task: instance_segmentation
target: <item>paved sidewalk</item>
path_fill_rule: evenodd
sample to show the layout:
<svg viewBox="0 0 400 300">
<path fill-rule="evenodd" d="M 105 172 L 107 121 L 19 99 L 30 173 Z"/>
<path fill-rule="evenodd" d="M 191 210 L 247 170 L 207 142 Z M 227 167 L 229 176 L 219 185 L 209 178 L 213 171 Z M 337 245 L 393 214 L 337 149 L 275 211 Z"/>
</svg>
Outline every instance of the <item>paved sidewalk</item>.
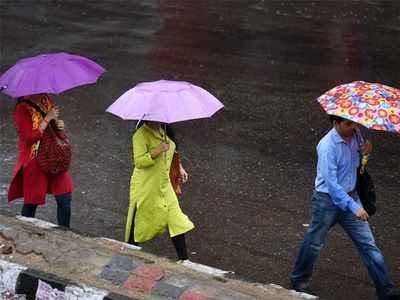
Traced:
<svg viewBox="0 0 400 300">
<path fill-rule="evenodd" d="M 168 299 L 191 300 L 248 300 L 263 299 L 289 300 L 313 298 L 307 295 L 303 295 L 272 285 L 263 285 L 236 280 L 233 273 L 215 269 L 207 266 L 191 263 L 184 265 L 143 252 L 137 247 L 109 239 L 89 237 L 68 231 L 65 231 L 53 224 L 34 219 L 18 218 L 0 215 L 0 290 L 8 288 L 11 293 L 25 294 L 30 299 L 34 299 L 38 284 L 47 284 L 69 295 L 75 295 L 73 299 Z"/>
</svg>

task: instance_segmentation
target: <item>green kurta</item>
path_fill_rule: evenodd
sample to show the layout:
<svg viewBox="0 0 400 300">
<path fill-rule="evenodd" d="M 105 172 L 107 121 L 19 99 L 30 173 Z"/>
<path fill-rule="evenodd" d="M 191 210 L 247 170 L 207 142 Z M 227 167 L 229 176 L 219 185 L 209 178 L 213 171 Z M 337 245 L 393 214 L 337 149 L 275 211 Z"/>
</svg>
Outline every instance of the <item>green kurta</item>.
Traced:
<svg viewBox="0 0 400 300">
<path fill-rule="evenodd" d="M 168 151 L 153 159 L 150 154 L 150 151 L 158 146 L 163 140 L 164 129 L 161 134 L 155 131 L 145 124 L 134 133 L 132 140 L 133 142 L 133 158 L 135 167 L 131 178 L 130 191 L 130 202 L 125 233 L 125 242 L 129 241 L 134 213 L 136 208 L 134 224 L 134 234 L 135 242 L 143 242 L 151 239 L 155 236 L 164 233 L 167 228 L 171 237 L 185 233 L 194 228 L 193 224 L 186 215 L 182 212 L 176 195 L 171 184 L 169 175 L 172 158 L 175 150 L 175 143 L 169 138 L 170 147 Z"/>
</svg>

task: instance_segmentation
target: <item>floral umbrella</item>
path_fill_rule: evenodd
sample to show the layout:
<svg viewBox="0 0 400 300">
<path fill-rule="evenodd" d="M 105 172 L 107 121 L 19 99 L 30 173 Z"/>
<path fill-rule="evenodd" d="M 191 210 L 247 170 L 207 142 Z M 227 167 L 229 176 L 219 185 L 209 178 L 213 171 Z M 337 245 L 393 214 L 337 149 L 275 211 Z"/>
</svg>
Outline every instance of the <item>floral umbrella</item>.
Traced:
<svg viewBox="0 0 400 300">
<path fill-rule="evenodd" d="M 378 83 L 371 83 L 360 81 L 350 83 L 337 86 L 320 96 L 317 100 L 326 112 L 330 115 L 336 115 L 360 124 L 370 129 L 393 132 L 400 133 L 400 90 Z"/>
</svg>

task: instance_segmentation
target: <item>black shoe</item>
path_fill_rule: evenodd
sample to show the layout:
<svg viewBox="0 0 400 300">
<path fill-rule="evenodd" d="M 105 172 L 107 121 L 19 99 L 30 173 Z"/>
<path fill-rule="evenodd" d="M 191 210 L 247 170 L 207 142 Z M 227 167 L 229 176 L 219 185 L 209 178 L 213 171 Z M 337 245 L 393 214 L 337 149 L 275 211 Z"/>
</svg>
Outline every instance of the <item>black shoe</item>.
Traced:
<svg viewBox="0 0 400 300">
<path fill-rule="evenodd" d="M 400 290 L 398 289 L 393 289 L 381 299 L 385 300 L 400 300 Z"/>
<path fill-rule="evenodd" d="M 296 291 L 296 292 L 305 293 L 313 296 L 317 296 L 310 288 L 308 285 L 309 284 L 301 283 L 293 283 L 292 281 L 292 289 Z"/>
</svg>

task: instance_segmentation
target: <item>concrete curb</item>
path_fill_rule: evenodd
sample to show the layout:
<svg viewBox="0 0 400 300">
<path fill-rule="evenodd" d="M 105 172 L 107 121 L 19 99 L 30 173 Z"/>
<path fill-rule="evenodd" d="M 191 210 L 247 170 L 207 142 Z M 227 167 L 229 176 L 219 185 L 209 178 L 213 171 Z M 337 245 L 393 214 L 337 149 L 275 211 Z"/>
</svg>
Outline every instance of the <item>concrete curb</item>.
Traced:
<svg viewBox="0 0 400 300">
<path fill-rule="evenodd" d="M 197 273 L 202 273 L 212 280 L 229 283 L 231 279 L 238 280 L 246 284 L 246 280 L 241 280 L 232 272 L 222 270 L 189 261 L 178 264 L 182 267 L 191 269 L 188 274 L 192 275 L 183 275 L 175 274 L 151 260 L 136 258 L 123 254 L 130 250 L 140 251 L 142 248 L 112 239 L 101 237 L 90 237 L 90 240 L 100 242 L 107 247 L 115 248 L 116 253 L 122 253 L 110 256 L 109 260 L 102 261 L 100 270 L 96 270 L 98 278 L 125 289 L 140 293 L 129 297 L 121 290 L 110 289 L 118 293 L 111 293 L 107 287 L 96 288 L 83 284 L 79 281 L 72 279 L 66 279 L 49 272 L 45 272 L 23 266 L 24 262 L 15 263 L 0 259 L 0 293 L 5 290 L 15 294 L 26 295 L 27 300 L 35 300 L 39 286 L 47 286 L 49 290 L 59 291 L 68 300 L 88 299 L 103 300 L 116 300 L 141 299 L 141 294 L 161 299 L 192 300 L 198 299 L 207 300 L 211 299 L 238 300 L 244 300 L 267 299 L 253 296 L 244 291 L 226 288 L 216 288 L 212 282 L 210 286 L 204 281 L 191 276 Z M 297 299 L 317 299 L 317 297 L 288 290 L 273 284 L 253 284 L 257 289 L 278 295 L 284 294 Z M 34 227 L 45 229 L 37 232 L 41 234 L 47 231 L 52 231 L 57 237 L 57 230 L 65 230 L 57 225 L 37 219 L 27 218 L 18 216 L 15 218 L 31 226 L 25 230 Z M 0 226 L 0 231 L 6 239 L 14 237 L 16 233 L 12 233 L 12 229 L 6 224 Z M 47 245 L 38 243 L 37 249 L 42 249 Z"/>
<path fill-rule="evenodd" d="M 227 271 L 219 269 L 209 266 L 193 262 L 184 262 L 180 264 L 195 271 L 216 277 L 221 277 L 234 278 L 234 271 Z M 17 219 L 26 222 L 30 223 L 40 228 L 49 229 L 63 229 L 55 224 L 49 222 L 34 218 L 29 218 L 21 216 L 16 216 Z M 120 246 L 121 250 L 125 248 L 127 249 L 142 250 L 142 247 L 132 245 L 127 243 L 112 239 L 103 237 L 98 237 L 94 239 L 110 242 Z"/>
</svg>

